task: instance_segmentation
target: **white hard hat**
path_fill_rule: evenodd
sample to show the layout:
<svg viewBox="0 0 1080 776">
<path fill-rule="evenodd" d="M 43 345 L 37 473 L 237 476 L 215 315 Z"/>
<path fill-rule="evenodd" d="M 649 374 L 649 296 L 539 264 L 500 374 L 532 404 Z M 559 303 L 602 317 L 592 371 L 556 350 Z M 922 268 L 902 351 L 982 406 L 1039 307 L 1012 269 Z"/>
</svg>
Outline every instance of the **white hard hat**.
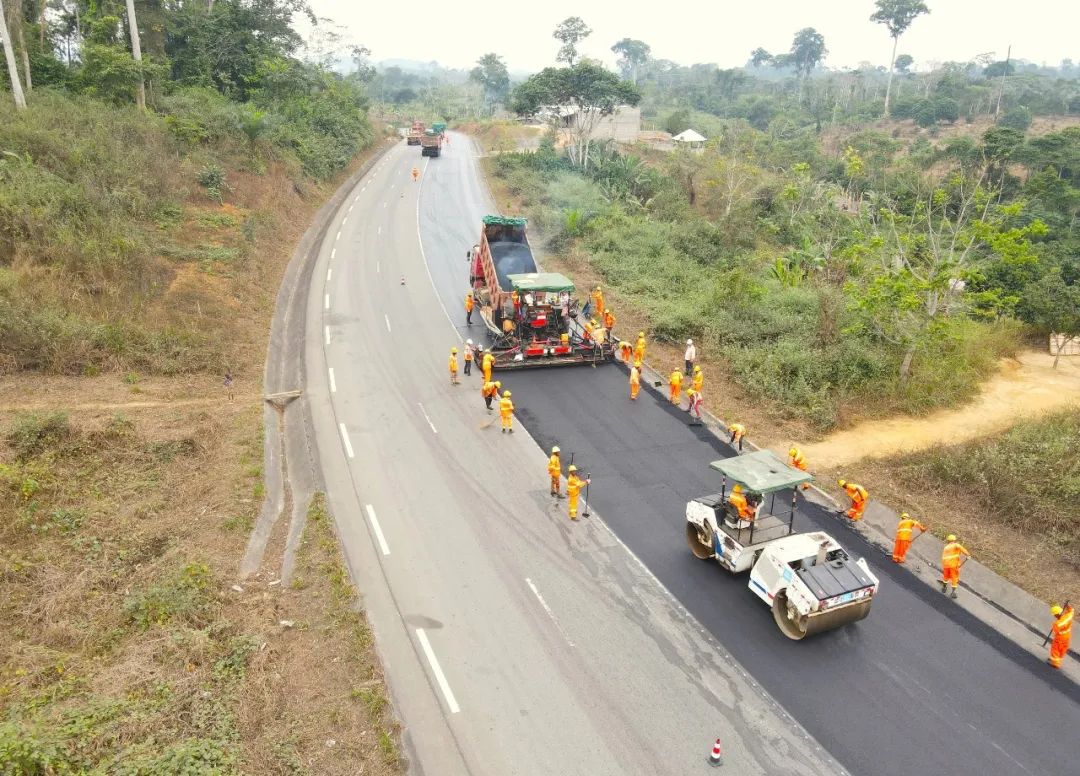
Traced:
<svg viewBox="0 0 1080 776">
<path fill-rule="evenodd" d="M 692 339 L 688 339 L 686 342 L 687 345 L 692 345 L 693 343 Z"/>
<path fill-rule="evenodd" d="M 467 339 L 466 343 L 469 345 L 470 345 L 474 344 L 472 339 Z"/>
</svg>

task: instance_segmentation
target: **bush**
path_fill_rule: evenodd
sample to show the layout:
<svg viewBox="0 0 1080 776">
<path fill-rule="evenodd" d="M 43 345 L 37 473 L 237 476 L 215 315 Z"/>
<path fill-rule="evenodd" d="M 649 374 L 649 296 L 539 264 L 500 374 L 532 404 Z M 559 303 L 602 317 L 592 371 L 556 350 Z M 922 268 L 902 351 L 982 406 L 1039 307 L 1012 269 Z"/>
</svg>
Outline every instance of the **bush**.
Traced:
<svg viewBox="0 0 1080 776">
<path fill-rule="evenodd" d="M 175 620 L 179 620 L 194 628 L 205 627 L 212 619 L 214 603 L 210 590 L 212 578 L 209 568 L 202 564 L 193 563 L 185 566 L 169 582 L 153 586 L 131 593 L 125 601 L 123 609 L 125 620 L 139 629 L 143 630 Z"/>
<path fill-rule="evenodd" d="M 17 458 L 24 461 L 49 452 L 56 452 L 76 434 L 69 422 L 67 414 L 62 412 L 42 413 L 19 413 L 6 436 L 7 443 L 14 449 Z"/>
<path fill-rule="evenodd" d="M 1022 132 L 1026 132 L 1030 127 L 1032 123 L 1032 113 L 1027 107 L 1019 106 L 1009 110 L 1003 115 L 999 121 L 999 126 L 1010 128 Z"/>
</svg>

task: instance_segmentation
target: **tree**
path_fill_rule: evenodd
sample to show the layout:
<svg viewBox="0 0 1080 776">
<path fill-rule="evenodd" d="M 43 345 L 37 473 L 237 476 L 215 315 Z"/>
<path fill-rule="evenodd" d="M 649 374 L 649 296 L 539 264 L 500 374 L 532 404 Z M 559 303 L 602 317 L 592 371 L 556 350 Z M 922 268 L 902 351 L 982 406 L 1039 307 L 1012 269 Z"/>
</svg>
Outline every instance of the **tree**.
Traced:
<svg viewBox="0 0 1080 776">
<path fill-rule="evenodd" d="M 642 41 L 629 38 L 623 38 L 611 47 L 611 51 L 619 55 L 617 63 L 624 78 L 628 78 L 637 85 L 639 68 L 648 62 L 652 47 Z"/>
<path fill-rule="evenodd" d="M 1060 272 L 1055 271 L 1048 274 L 1025 288 L 1018 311 L 1024 319 L 1049 334 L 1057 334 L 1053 368 L 1057 367 L 1061 354 L 1070 343 L 1080 340 L 1080 285 L 1067 285 Z"/>
<path fill-rule="evenodd" d="M 5 61 L 10 79 L 13 98 L 17 109 L 22 110 L 26 108 L 26 104 L 17 68 L 15 56 L 8 29 L 6 13 L 3 4 L 3 0 L 0 0 L 0 33 L 2 33 Z"/>
<path fill-rule="evenodd" d="M 470 72 L 469 78 L 483 87 L 485 103 L 490 107 L 496 103 L 505 101 L 509 93 L 510 81 L 508 70 L 506 65 L 500 56 L 494 53 L 484 54 L 477 62 L 477 66 Z"/>
<path fill-rule="evenodd" d="M 884 115 L 888 116 L 892 83 L 896 61 L 896 51 L 899 38 L 910 26 L 918 16 L 929 13 L 929 8 L 920 0 L 876 0 L 877 11 L 869 18 L 873 22 L 885 25 L 893 42 L 885 100 Z"/>
<path fill-rule="evenodd" d="M 797 32 L 794 37 L 791 48 L 785 63 L 793 66 L 799 79 L 799 98 L 801 101 L 803 81 L 823 60 L 828 53 L 823 36 L 814 29 L 808 27 Z"/>
<path fill-rule="evenodd" d="M 126 0 L 127 13 L 132 55 L 138 68 L 142 68 L 142 58 L 140 38 L 135 11 L 134 0 Z M 146 102 L 145 82 L 140 72 L 136 94 L 136 103 L 139 108 L 145 110 Z"/>
<path fill-rule="evenodd" d="M 1032 122 L 1032 111 L 1025 106 L 1017 106 L 1005 112 L 1005 113 L 998 122 L 999 126 L 1014 129 L 1022 133 L 1027 131 L 1030 127 Z"/>
<path fill-rule="evenodd" d="M 600 119 L 614 113 L 620 105 L 636 105 L 640 100 L 640 95 L 634 85 L 596 64 L 586 61 L 567 68 L 547 68 L 529 78 L 515 89 L 512 109 L 519 114 L 532 114 L 547 106 L 569 107 L 573 109 L 569 127 L 570 141 L 568 148 L 571 163 L 584 169 L 588 167 L 592 136 Z M 561 125 L 561 113 L 555 110 L 552 115 L 553 128 L 558 129 Z"/>
<path fill-rule="evenodd" d="M 909 70 L 914 65 L 914 60 L 912 56 L 908 54 L 901 54 L 894 59 L 894 67 L 895 71 L 903 75 L 909 74 Z"/>
<path fill-rule="evenodd" d="M 772 64 L 773 60 L 773 56 L 768 51 L 761 47 L 757 47 L 750 55 L 750 63 L 753 67 L 758 68 L 764 65 Z"/>
<path fill-rule="evenodd" d="M 553 37 L 560 41 L 562 45 L 557 53 L 556 60 L 565 63 L 572 68 L 578 55 L 577 46 L 582 40 L 590 35 L 592 31 L 580 17 L 572 16 L 561 22 L 554 30 Z"/>
</svg>

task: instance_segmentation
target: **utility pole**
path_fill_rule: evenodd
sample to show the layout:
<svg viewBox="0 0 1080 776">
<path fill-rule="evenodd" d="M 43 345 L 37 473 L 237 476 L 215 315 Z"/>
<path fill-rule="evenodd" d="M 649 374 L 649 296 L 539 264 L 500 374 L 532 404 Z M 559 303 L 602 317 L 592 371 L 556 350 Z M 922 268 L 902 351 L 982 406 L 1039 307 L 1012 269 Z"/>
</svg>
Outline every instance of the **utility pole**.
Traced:
<svg viewBox="0 0 1080 776">
<path fill-rule="evenodd" d="M 146 102 L 145 82 L 142 70 L 142 61 L 141 44 L 135 12 L 134 0 L 126 0 L 127 11 L 133 58 L 137 62 L 139 70 L 139 80 L 136 98 L 137 105 L 140 109 L 145 110 Z"/>
<path fill-rule="evenodd" d="M 23 110 L 27 107 L 18 71 L 14 52 L 10 35 L 8 30 L 6 13 L 3 4 L 3 0 L 0 0 L 0 32 L 3 38 L 2 42 L 6 63 L 10 78 L 13 98 L 17 109 Z"/>
<path fill-rule="evenodd" d="M 999 90 L 994 116 L 995 116 L 995 124 L 996 123 L 1000 110 L 1005 80 L 1007 74 L 1011 56 L 1011 43 L 1007 50 L 1007 56 L 1000 81 Z"/>
</svg>

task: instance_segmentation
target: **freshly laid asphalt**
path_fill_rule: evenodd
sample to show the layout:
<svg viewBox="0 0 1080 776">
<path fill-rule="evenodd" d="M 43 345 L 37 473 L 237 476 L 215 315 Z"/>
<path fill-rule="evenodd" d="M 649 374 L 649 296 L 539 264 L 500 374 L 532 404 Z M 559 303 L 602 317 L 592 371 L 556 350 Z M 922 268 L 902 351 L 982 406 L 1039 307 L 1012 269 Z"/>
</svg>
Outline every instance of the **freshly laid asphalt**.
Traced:
<svg viewBox="0 0 1080 776">
<path fill-rule="evenodd" d="M 1024 773 L 1052 776 L 1076 773 L 1075 737 L 1080 729 L 1080 688 L 913 578 L 819 506 L 800 501 L 797 524 L 830 532 L 855 556 L 865 556 L 882 584 L 867 620 L 796 643 L 779 633 L 769 610 L 747 588 L 746 576 L 732 577 L 713 562 L 700 562 L 689 553 L 684 537 L 684 510 L 687 499 L 719 491 L 719 475 L 708 467 L 709 461 L 734 452 L 707 430 L 687 426 L 686 417 L 651 387 L 634 403 L 628 399 L 627 373 L 614 363 L 599 368 L 579 367 L 501 373 L 501 381 L 512 390 L 518 416 L 543 448 L 557 443 L 593 480 L 588 503 L 677 599 L 808 732 L 852 773 L 883 776 L 934 773 L 956 776 Z M 465 139 L 455 135 L 455 155 L 431 160 L 420 204 L 420 228 L 431 277 L 459 331 L 482 342 L 482 326 L 465 327 L 461 298 L 468 286 L 464 253 L 479 234 L 480 218 L 492 209 L 473 155 L 464 153 Z"/>
</svg>

